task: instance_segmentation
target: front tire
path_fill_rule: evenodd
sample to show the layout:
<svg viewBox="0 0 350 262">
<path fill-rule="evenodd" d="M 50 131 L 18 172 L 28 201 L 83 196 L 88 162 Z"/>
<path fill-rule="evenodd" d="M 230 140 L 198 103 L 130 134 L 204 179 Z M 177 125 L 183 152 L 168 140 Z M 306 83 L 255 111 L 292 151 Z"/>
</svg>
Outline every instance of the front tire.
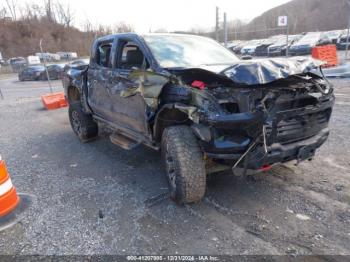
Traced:
<svg viewBox="0 0 350 262">
<path fill-rule="evenodd" d="M 74 102 L 69 104 L 69 118 L 71 126 L 74 132 L 78 137 L 81 142 L 87 142 L 91 140 L 96 137 L 97 137 L 98 133 L 98 127 L 97 123 L 93 121 L 92 116 L 83 112 L 82 109 L 80 102 Z"/>
<path fill-rule="evenodd" d="M 196 138 L 189 126 L 172 126 L 165 129 L 162 136 L 162 157 L 165 165 L 171 199 L 172 198 L 176 203 L 181 204 L 199 202 L 204 197 L 206 188 L 206 181 L 205 162 L 203 158 L 203 154 Z"/>
</svg>

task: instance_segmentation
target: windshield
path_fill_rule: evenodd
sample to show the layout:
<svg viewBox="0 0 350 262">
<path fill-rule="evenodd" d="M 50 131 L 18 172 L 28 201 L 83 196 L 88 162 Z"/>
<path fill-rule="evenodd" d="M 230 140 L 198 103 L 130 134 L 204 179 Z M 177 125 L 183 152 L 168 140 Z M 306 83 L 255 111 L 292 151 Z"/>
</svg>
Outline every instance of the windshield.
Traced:
<svg viewBox="0 0 350 262">
<path fill-rule="evenodd" d="M 11 63 L 20 63 L 25 62 L 25 59 L 23 58 L 13 58 L 15 59 L 11 59 L 10 62 Z"/>
<path fill-rule="evenodd" d="M 31 70 L 44 70 L 44 67 L 42 66 L 29 66 L 28 69 Z"/>
<path fill-rule="evenodd" d="M 231 64 L 239 60 L 233 53 L 213 40 L 208 38 L 189 35 L 147 35 L 143 37 L 149 46 L 155 58 L 160 65 L 165 68 L 179 67 L 190 68 L 204 66 Z"/>
<path fill-rule="evenodd" d="M 339 37 L 340 33 L 341 35 L 341 30 L 337 30 L 335 31 L 331 31 L 324 33 L 324 35 L 330 38 L 335 38 Z"/>
<path fill-rule="evenodd" d="M 280 38 L 271 46 L 277 46 L 286 45 L 286 36 L 284 36 Z M 293 41 L 298 39 L 299 36 L 297 35 L 289 35 L 288 38 L 288 44 L 292 43 Z"/>
<path fill-rule="evenodd" d="M 316 44 L 319 39 L 320 39 L 321 35 L 321 33 L 309 33 L 305 35 L 297 42 L 298 45 L 303 44 Z"/>
<path fill-rule="evenodd" d="M 244 46 L 245 47 L 255 46 L 260 44 L 261 42 L 261 40 L 251 40 L 247 42 L 246 42 Z"/>
</svg>

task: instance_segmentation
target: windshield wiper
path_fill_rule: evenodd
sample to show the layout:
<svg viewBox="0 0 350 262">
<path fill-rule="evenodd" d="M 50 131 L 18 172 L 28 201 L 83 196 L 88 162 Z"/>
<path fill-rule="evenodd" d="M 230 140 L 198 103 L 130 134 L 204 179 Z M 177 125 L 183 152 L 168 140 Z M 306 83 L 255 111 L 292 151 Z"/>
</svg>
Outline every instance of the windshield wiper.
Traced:
<svg viewBox="0 0 350 262">
<path fill-rule="evenodd" d="M 166 67 L 163 69 L 168 70 L 182 70 L 187 68 L 185 67 Z"/>
<path fill-rule="evenodd" d="M 234 63 L 208 63 L 206 64 L 201 64 L 195 67 L 207 66 L 211 66 L 222 65 L 231 65 Z"/>
</svg>

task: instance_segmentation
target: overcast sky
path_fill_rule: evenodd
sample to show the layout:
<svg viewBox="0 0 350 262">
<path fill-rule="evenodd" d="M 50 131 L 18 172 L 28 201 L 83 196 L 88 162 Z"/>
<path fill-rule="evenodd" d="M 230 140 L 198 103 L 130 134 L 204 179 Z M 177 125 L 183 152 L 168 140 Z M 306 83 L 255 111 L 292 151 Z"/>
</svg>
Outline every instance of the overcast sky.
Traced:
<svg viewBox="0 0 350 262">
<path fill-rule="evenodd" d="M 146 32 L 162 28 L 172 31 L 179 30 L 188 30 L 192 28 L 200 28 L 209 29 L 215 26 L 215 6 L 220 7 L 220 13 L 227 12 L 228 20 L 236 18 L 244 20 L 249 20 L 261 14 L 271 8 L 290 1 L 291 0 L 122 0 L 58 0 L 64 3 L 69 4 L 75 12 L 75 19 L 74 24 L 79 27 L 88 19 L 95 24 L 99 24 L 112 25 L 121 21 L 132 24 L 137 32 Z M 44 1 L 38 0 L 17 0 L 18 3 L 31 2 L 35 2 L 39 3 Z M 5 0 L 0 0 L 0 2 L 5 2 Z"/>
</svg>

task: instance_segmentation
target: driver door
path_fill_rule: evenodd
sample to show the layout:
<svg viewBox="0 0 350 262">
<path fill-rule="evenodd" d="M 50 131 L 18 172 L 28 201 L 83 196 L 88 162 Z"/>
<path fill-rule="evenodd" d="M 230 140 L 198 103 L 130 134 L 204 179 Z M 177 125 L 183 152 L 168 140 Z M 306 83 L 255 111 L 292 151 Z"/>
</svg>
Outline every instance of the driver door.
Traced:
<svg viewBox="0 0 350 262">
<path fill-rule="evenodd" d="M 121 96 L 122 92 L 136 88 L 139 84 L 129 78 L 131 72 L 138 69 L 145 68 L 146 60 L 144 53 L 139 46 L 139 45 L 130 39 L 126 38 L 119 38 L 117 41 L 117 47 L 113 59 L 113 67 L 107 72 L 106 83 L 106 87 L 111 103 L 110 107 L 111 109 L 110 120 L 116 124 L 124 127 L 148 137 L 149 133 L 148 119 L 147 115 L 148 109 L 143 97 L 139 93 L 126 97 Z"/>
</svg>

